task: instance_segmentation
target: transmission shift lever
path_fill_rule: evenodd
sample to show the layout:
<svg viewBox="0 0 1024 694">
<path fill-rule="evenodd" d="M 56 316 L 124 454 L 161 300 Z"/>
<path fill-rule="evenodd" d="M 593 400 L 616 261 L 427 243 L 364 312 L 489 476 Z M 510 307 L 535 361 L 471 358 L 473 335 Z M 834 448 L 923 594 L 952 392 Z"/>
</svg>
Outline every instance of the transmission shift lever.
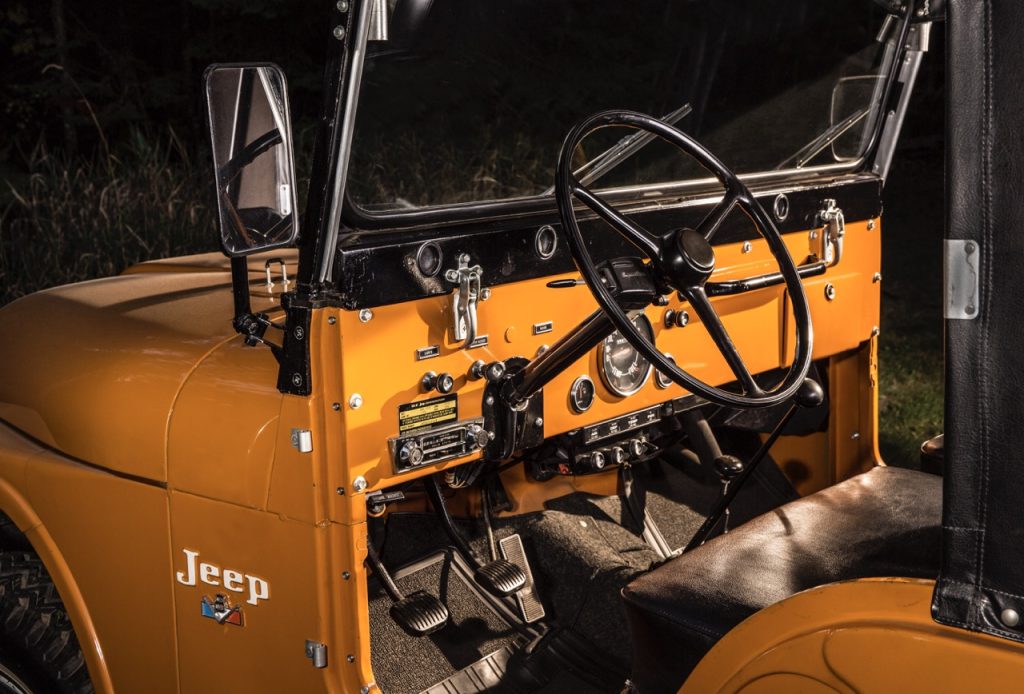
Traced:
<svg viewBox="0 0 1024 694">
<path fill-rule="evenodd" d="M 774 429 L 754 455 L 746 466 L 740 465 L 740 471 L 728 481 L 723 477 L 723 493 L 711 512 L 686 546 L 684 552 L 699 546 L 707 540 L 716 524 L 728 511 L 729 506 L 746 480 L 747 480 L 775 443 L 799 408 L 813 408 L 819 406 L 824 400 L 824 392 L 821 386 L 811 378 L 805 378 L 794 397 L 791 405 Z M 718 456 L 715 460 L 716 471 L 732 465 L 719 465 L 719 460 L 728 456 Z"/>
<path fill-rule="evenodd" d="M 742 473 L 744 469 L 744 463 L 738 458 L 731 455 L 720 455 L 714 459 L 714 468 L 720 479 L 722 484 L 722 499 L 728 494 L 730 482 Z M 730 515 L 729 509 L 727 506 L 724 512 L 723 533 L 728 533 L 728 527 Z"/>
</svg>

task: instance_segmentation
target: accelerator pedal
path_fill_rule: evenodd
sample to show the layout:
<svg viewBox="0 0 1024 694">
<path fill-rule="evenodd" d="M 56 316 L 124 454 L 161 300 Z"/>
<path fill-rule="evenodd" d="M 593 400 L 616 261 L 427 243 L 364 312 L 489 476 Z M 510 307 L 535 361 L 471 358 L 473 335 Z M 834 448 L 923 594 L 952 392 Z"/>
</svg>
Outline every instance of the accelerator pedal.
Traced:
<svg viewBox="0 0 1024 694">
<path fill-rule="evenodd" d="M 447 607 L 436 597 L 424 591 L 417 591 L 393 603 L 388 611 L 392 618 L 405 632 L 414 637 L 420 637 L 429 635 L 441 629 L 447 625 L 450 616 Z"/>
<path fill-rule="evenodd" d="M 526 577 L 526 582 L 523 588 L 516 593 L 516 598 L 525 623 L 533 623 L 545 617 L 545 609 L 541 601 L 535 584 L 522 541 L 521 537 L 518 533 L 504 538 L 499 541 L 502 554 L 506 560 L 519 567 Z"/>
</svg>

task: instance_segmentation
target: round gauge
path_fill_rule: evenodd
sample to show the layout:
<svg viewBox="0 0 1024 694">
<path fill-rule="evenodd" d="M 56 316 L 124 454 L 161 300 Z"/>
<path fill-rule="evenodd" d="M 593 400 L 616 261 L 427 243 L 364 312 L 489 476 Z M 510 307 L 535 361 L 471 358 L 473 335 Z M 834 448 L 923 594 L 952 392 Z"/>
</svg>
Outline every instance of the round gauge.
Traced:
<svg viewBox="0 0 1024 694">
<path fill-rule="evenodd" d="M 675 382 L 667 375 L 656 369 L 655 374 L 655 382 L 658 387 L 662 389 L 667 389 Z M 663 355 L 667 360 L 675 365 L 675 361 L 671 354 L 665 353 Z"/>
<path fill-rule="evenodd" d="M 634 394 L 645 384 L 652 370 L 651 364 L 617 331 L 604 340 L 600 347 L 601 377 L 604 384 L 611 392 L 624 397 Z M 654 344 L 654 332 L 649 320 L 642 314 L 633 319 L 634 326 Z"/>
<path fill-rule="evenodd" d="M 592 380 L 588 376 L 584 375 L 574 381 L 570 389 L 570 404 L 573 410 L 577 413 L 583 413 L 590 409 L 594 401 L 596 392 L 595 386 Z"/>
</svg>

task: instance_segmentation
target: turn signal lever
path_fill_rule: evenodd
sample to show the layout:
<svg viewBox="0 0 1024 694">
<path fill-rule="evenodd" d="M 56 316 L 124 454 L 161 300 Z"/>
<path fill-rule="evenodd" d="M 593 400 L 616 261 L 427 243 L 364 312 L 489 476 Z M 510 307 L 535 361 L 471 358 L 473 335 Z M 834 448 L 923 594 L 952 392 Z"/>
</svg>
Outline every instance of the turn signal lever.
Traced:
<svg viewBox="0 0 1024 694">
<path fill-rule="evenodd" d="M 783 432 L 799 408 L 813 408 L 821 405 L 824 400 L 824 392 L 821 386 L 811 378 L 806 378 L 793 398 L 792 404 L 771 433 L 745 466 L 739 461 L 724 460 L 732 456 L 718 456 L 715 461 L 715 467 L 723 483 L 723 493 L 708 516 L 687 545 L 683 552 L 689 551 L 703 544 L 708 538 L 720 519 L 728 513 L 728 508 L 746 481 L 765 457 L 778 438 Z"/>
</svg>

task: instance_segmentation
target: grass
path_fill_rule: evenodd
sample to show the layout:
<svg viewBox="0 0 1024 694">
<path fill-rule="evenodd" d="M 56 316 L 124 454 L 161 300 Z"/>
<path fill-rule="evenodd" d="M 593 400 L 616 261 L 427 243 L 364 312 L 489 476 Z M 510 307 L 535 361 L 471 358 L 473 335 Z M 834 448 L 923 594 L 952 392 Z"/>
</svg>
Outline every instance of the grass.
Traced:
<svg viewBox="0 0 1024 694">
<path fill-rule="evenodd" d="M 880 377 L 880 442 L 883 458 L 890 464 L 911 467 L 918 466 L 920 444 L 943 431 L 943 319 L 942 315 L 943 169 L 941 148 L 931 147 L 922 150 L 899 152 L 883 196 L 886 204 L 883 222 L 883 289 L 879 363 Z"/>
<path fill-rule="evenodd" d="M 43 288 L 114 274 L 142 260 L 216 249 L 218 241 L 215 213 L 206 202 L 210 194 L 207 170 L 198 168 L 172 132 L 154 141 L 135 131 L 118 153 L 102 153 L 89 158 L 72 158 L 39 145 L 25 157 L 24 173 L 16 180 L 4 179 L 0 211 L 0 305 Z"/>
</svg>

